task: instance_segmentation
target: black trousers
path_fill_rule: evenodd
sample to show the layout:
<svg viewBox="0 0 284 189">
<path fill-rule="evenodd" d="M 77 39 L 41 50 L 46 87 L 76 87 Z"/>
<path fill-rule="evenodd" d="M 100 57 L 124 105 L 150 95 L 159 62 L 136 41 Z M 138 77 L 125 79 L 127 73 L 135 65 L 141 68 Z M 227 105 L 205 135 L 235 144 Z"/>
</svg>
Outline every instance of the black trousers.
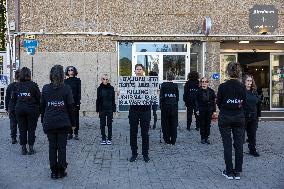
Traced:
<svg viewBox="0 0 284 189">
<path fill-rule="evenodd" d="M 138 155 L 137 151 L 138 149 L 137 142 L 138 126 L 140 122 L 141 131 L 142 143 L 142 155 L 146 156 L 147 154 L 148 156 L 149 146 L 149 130 L 151 118 L 151 110 L 145 111 L 140 111 L 130 110 L 129 113 L 130 134 L 130 144 L 132 152 L 132 155 L 136 156 Z"/>
<path fill-rule="evenodd" d="M 248 146 L 250 151 L 256 151 L 256 133 L 258 126 L 258 118 L 256 117 L 252 117 L 250 118 L 246 118 L 245 126 L 247 134 L 248 140 Z"/>
<path fill-rule="evenodd" d="M 53 130 L 47 132 L 47 135 L 49 143 L 49 155 L 50 169 L 53 169 L 57 167 L 67 168 L 66 155 L 67 137 L 67 131 L 59 130 Z"/>
<path fill-rule="evenodd" d="M 153 112 L 154 124 L 152 125 L 156 126 L 157 120 L 157 111 L 155 110 L 153 110 Z"/>
<path fill-rule="evenodd" d="M 226 173 L 229 174 L 233 173 L 232 152 L 232 139 L 231 134 L 233 134 L 233 140 L 234 140 L 233 144 L 235 151 L 235 170 L 238 172 L 242 172 L 243 156 L 243 142 L 245 119 L 241 117 L 235 116 L 219 116 L 218 125 L 219 123 L 219 129 L 222 139 L 224 150 L 224 156 L 226 167 Z"/>
<path fill-rule="evenodd" d="M 76 134 L 78 134 L 79 126 L 79 116 L 80 106 L 75 106 L 75 125 L 74 134 L 78 135 Z M 73 129 L 71 128 L 70 127 L 69 134 L 73 134 Z"/>
<path fill-rule="evenodd" d="M 16 138 L 17 136 L 17 123 L 18 125 L 17 121 L 15 111 L 11 111 L 9 114 L 10 124 L 11 138 Z"/>
<path fill-rule="evenodd" d="M 161 111 L 161 121 L 163 136 L 165 143 L 170 144 L 175 144 L 177 136 L 178 117 L 178 109 L 177 105 L 163 105 Z"/>
<path fill-rule="evenodd" d="M 206 110 L 200 110 L 199 115 L 200 131 L 201 139 L 208 139 L 208 138 L 210 134 L 211 121 L 212 115 L 212 111 Z"/>
<path fill-rule="evenodd" d="M 106 140 L 105 127 L 106 125 L 108 128 L 108 140 L 112 140 L 112 126 L 113 118 L 113 114 L 112 110 L 108 111 L 103 111 L 99 112 L 100 124 L 101 133 L 102 137 L 102 140 Z"/>
<path fill-rule="evenodd" d="M 187 109 L 187 129 L 190 129 L 192 121 L 192 117 L 193 111 L 196 119 L 196 128 L 200 128 L 200 126 L 198 116 L 196 113 L 196 108 L 193 106 L 188 106 Z"/>
<path fill-rule="evenodd" d="M 35 141 L 35 132 L 39 115 L 39 109 L 37 108 L 31 108 L 19 107 L 21 108 L 16 108 L 16 116 L 18 123 L 20 135 L 20 145 L 27 145 L 25 144 L 33 145 Z"/>
</svg>

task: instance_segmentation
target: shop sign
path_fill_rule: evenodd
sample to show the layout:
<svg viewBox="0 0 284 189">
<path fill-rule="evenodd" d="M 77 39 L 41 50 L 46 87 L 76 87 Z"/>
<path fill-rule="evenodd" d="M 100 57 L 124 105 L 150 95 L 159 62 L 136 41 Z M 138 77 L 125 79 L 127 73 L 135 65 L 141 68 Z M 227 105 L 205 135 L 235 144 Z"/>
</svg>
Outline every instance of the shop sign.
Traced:
<svg viewBox="0 0 284 189">
<path fill-rule="evenodd" d="M 272 5 L 254 5 L 249 11 L 249 25 L 250 27 L 253 31 L 258 33 L 273 32 L 278 28 L 278 10 Z"/>
<path fill-rule="evenodd" d="M 159 105 L 159 98 L 158 94 L 159 86 L 159 80 L 157 76 L 145 76 L 141 77 L 135 76 L 121 76 L 119 79 L 119 95 L 118 102 L 119 100 L 119 105 Z"/>
</svg>

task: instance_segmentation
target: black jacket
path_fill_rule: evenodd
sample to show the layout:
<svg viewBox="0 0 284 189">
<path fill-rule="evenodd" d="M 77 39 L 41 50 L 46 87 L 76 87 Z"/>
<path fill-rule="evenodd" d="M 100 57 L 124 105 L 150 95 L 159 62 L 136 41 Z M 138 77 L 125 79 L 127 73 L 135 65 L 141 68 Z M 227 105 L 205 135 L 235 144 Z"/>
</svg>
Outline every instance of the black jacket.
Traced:
<svg viewBox="0 0 284 189">
<path fill-rule="evenodd" d="M 102 82 L 99 87 L 97 89 L 96 109 L 96 112 L 107 111 L 111 111 L 116 112 L 115 95 L 114 87 L 109 84 L 109 83 L 106 85 L 105 86 Z"/>
<path fill-rule="evenodd" d="M 261 117 L 261 99 L 259 95 L 255 92 L 250 91 L 246 90 L 246 102 L 244 108 L 245 116 L 248 117 Z"/>
<path fill-rule="evenodd" d="M 40 102 L 40 91 L 38 86 L 35 82 L 31 81 L 20 81 L 22 82 L 17 82 L 14 89 L 15 89 L 12 94 L 11 102 L 8 103 L 12 103 L 11 106 L 13 108 L 17 109 L 18 107 L 23 108 L 35 108 L 39 110 Z"/>
<path fill-rule="evenodd" d="M 201 88 L 197 91 L 196 98 L 196 106 L 198 111 L 205 111 L 216 112 L 216 96 L 214 90 L 208 87 L 206 90 Z"/>
<path fill-rule="evenodd" d="M 217 104 L 220 110 L 220 115 L 227 115 L 231 116 L 240 115 L 244 116 L 244 106 L 246 99 L 246 89 L 243 83 L 235 79 L 230 79 L 232 80 L 229 80 L 224 83 L 220 84 L 217 95 Z"/>
<path fill-rule="evenodd" d="M 189 80 L 185 83 L 184 90 L 183 99 L 185 103 L 186 107 L 193 106 L 195 105 L 196 97 L 197 92 L 199 88 L 199 81 L 195 81 Z"/>
<path fill-rule="evenodd" d="M 65 85 L 69 85 L 71 88 L 73 96 L 74 102 L 76 106 L 80 105 L 81 97 L 81 80 L 79 78 L 75 77 L 70 77 L 66 79 L 65 78 L 64 83 Z"/>
<path fill-rule="evenodd" d="M 70 86 L 66 85 L 61 86 L 63 87 L 58 88 L 54 88 L 52 84 L 48 84 L 44 85 L 42 90 L 41 107 L 41 121 L 43 124 L 43 129 L 45 133 L 50 130 L 59 129 L 67 129 L 72 126 L 74 126 L 75 121 L 74 118 L 74 102 L 72 92 Z"/>
<path fill-rule="evenodd" d="M 178 85 L 176 83 L 170 82 L 165 82 L 161 84 L 160 93 L 160 106 L 162 110 L 163 106 L 164 105 L 178 105 L 179 98 L 179 94 Z"/>
<path fill-rule="evenodd" d="M 12 93 L 15 89 L 15 86 L 16 82 L 12 82 L 14 83 L 10 83 L 7 88 L 6 90 L 5 103 L 5 110 L 10 112 L 14 111 L 14 108 L 10 102 L 12 97 Z"/>
</svg>

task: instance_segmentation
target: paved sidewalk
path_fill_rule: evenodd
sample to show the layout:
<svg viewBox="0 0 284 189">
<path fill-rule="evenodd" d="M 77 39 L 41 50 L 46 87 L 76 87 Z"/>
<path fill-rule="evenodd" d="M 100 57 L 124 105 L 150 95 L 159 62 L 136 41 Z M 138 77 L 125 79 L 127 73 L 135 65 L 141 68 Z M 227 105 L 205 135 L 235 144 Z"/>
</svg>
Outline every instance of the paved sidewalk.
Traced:
<svg viewBox="0 0 284 189">
<path fill-rule="evenodd" d="M 48 143 L 47 138 L 43 133 L 41 124 L 38 124 L 36 135 L 37 136 L 35 146 L 36 154 L 32 156 L 26 156 L 20 155 L 20 148 L 19 144 L 13 146 L 10 142 L 8 119 L 0 119 L 0 189 L 43 189 L 47 188 L 54 189 L 118 189 L 146 189 L 150 188 L 159 189 L 171 189 L 175 188 L 179 189 L 196 188 L 204 189 L 221 188 L 245 188 L 262 189 L 275 188 L 284 189 L 284 139 L 283 135 L 284 131 L 284 126 L 283 122 L 261 122 L 257 134 L 257 146 L 261 155 L 258 159 L 248 155 L 247 145 L 244 146 L 244 161 L 243 172 L 241 180 L 226 180 L 220 173 L 224 169 L 223 150 L 220 135 L 216 123 L 213 124 L 211 131 L 211 145 L 204 145 L 200 144 L 199 132 L 193 130 L 189 133 L 185 128 L 185 120 L 179 122 L 178 137 L 176 146 L 170 146 L 160 143 L 159 134 L 160 123 L 157 130 L 150 130 L 150 163 L 144 163 L 143 159 L 140 152 L 138 161 L 131 163 L 128 160 L 131 154 L 129 143 L 129 125 L 127 119 L 115 119 L 113 129 L 113 145 L 109 146 L 100 146 L 100 138 L 99 121 L 95 118 L 81 118 L 80 141 L 72 140 L 68 142 L 67 151 L 67 158 L 69 165 L 67 171 L 69 176 L 60 180 L 51 180 L 48 159 Z M 141 150 L 141 136 L 139 139 L 139 153 Z"/>
</svg>

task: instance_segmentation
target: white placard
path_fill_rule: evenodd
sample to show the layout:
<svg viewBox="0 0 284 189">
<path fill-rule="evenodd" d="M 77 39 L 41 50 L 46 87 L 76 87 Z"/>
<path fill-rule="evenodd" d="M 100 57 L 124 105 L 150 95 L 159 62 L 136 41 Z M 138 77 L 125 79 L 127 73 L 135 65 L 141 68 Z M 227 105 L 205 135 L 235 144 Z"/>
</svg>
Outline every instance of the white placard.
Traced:
<svg viewBox="0 0 284 189">
<path fill-rule="evenodd" d="M 121 76 L 119 79 L 119 105 L 159 105 L 159 98 L 158 94 L 159 86 L 159 81 L 158 76 Z"/>
</svg>

